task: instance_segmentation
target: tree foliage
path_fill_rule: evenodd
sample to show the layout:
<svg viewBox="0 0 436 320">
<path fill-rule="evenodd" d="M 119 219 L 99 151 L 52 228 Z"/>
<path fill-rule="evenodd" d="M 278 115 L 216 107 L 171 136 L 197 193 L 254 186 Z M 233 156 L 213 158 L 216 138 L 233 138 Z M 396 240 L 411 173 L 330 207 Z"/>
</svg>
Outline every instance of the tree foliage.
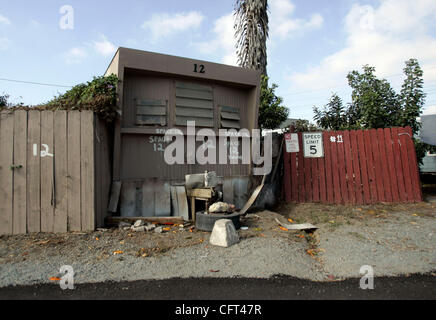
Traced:
<svg viewBox="0 0 436 320">
<path fill-rule="evenodd" d="M 235 34 L 237 41 L 237 48 L 238 62 L 240 66 L 261 71 L 263 75 L 267 75 L 267 56 L 266 43 L 268 36 L 269 29 L 268 26 L 268 7 L 267 0 L 237 0 L 235 8 L 235 22 L 234 26 L 235 30 Z"/>
<path fill-rule="evenodd" d="M 294 132 L 310 132 L 319 131 L 320 129 L 320 128 L 307 120 L 303 119 L 299 119 L 295 122 L 294 127 Z"/>
<path fill-rule="evenodd" d="M 262 76 L 261 85 L 259 116 L 258 122 L 261 129 L 275 129 L 279 127 L 281 123 L 287 119 L 289 111 L 286 107 L 282 105 L 283 101 L 281 97 L 276 96 L 275 91 L 278 86 L 274 84 L 270 87 L 268 84 L 268 76 Z"/>
<path fill-rule="evenodd" d="M 9 95 L 5 94 L 1 95 L 0 96 L 0 109 L 5 108 L 8 106 L 8 101 Z"/>
<path fill-rule="evenodd" d="M 72 89 L 48 102 L 40 107 L 47 109 L 86 110 L 92 110 L 107 121 L 111 121 L 115 118 L 117 109 L 117 95 L 116 88 L 118 83 L 118 79 L 116 75 L 112 74 L 112 75 L 105 77 L 104 76 L 96 77 L 91 81 L 74 86 Z"/>
<path fill-rule="evenodd" d="M 410 126 L 415 136 L 420 128 L 420 124 L 418 120 L 425 102 L 425 94 L 423 90 L 423 72 L 416 59 L 409 59 L 405 64 L 403 71 L 405 75 L 405 79 L 400 93 L 396 93 L 387 80 L 377 78 L 375 74 L 375 68 L 367 65 L 363 66 L 363 73 L 353 70 L 347 75 L 348 83 L 352 89 L 351 102 L 345 107 L 337 94 L 333 94 L 328 104 L 322 108 L 314 107 L 315 119 L 318 125 L 324 129 L 335 130 L 358 129 L 363 129 Z M 421 143 L 415 140 L 415 144 L 417 153 L 418 160 L 421 161 L 429 146 Z"/>
<path fill-rule="evenodd" d="M 344 130 L 347 126 L 347 121 L 346 112 L 341 99 L 337 94 L 333 94 L 328 104 L 321 110 L 316 107 L 314 109 L 315 114 L 314 118 L 318 125 L 322 128 L 332 130 Z"/>
</svg>

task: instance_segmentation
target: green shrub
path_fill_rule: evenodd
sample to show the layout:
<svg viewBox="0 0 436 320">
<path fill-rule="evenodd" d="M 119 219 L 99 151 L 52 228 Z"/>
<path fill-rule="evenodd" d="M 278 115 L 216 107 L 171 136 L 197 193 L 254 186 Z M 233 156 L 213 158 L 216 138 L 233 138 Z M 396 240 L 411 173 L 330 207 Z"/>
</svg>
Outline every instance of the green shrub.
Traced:
<svg viewBox="0 0 436 320">
<path fill-rule="evenodd" d="M 96 77 L 91 81 L 84 84 L 80 84 L 75 86 L 71 89 L 48 102 L 38 107 L 38 109 L 59 110 L 92 110 L 103 119 L 110 122 L 116 117 L 117 111 L 117 91 L 118 79 L 116 75 L 112 74 L 112 75 L 105 77 L 104 76 Z"/>
</svg>

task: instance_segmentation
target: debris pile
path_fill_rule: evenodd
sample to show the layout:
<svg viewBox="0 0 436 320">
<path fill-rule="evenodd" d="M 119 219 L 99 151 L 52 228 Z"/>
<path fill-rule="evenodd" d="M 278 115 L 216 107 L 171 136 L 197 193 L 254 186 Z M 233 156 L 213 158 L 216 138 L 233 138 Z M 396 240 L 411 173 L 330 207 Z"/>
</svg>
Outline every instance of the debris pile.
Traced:
<svg viewBox="0 0 436 320">
<path fill-rule="evenodd" d="M 154 223 L 146 222 L 142 220 L 136 220 L 133 225 L 130 223 L 123 221 L 119 222 L 118 227 L 123 230 L 137 232 L 149 232 L 153 231 L 156 233 L 161 233 L 172 230 L 168 226 L 177 227 L 179 231 L 188 230 L 190 229 L 185 229 L 191 225 L 192 224 L 188 223 L 180 224 L 169 223 L 165 223 L 165 225 L 168 225 L 167 227 L 163 226 L 159 226 L 159 223 Z"/>
</svg>

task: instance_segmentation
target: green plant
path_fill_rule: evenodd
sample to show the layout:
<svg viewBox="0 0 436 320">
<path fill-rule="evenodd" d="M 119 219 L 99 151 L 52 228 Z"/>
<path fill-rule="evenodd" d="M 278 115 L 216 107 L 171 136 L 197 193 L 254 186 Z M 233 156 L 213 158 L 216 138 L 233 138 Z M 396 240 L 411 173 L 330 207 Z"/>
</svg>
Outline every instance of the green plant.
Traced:
<svg viewBox="0 0 436 320">
<path fill-rule="evenodd" d="M 92 110 L 108 122 L 112 121 L 116 117 L 117 111 L 117 91 L 118 79 L 116 75 L 113 74 L 109 76 L 94 77 L 92 81 L 74 86 L 73 88 L 62 94 L 40 107 L 47 109 L 85 110 Z"/>
<path fill-rule="evenodd" d="M 0 96 L 0 109 L 5 108 L 8 106 L 8 101 L 9 95 L 5 94 L 1 95 Z"/>
<path fill-rule="evenodd" d="M 287 119 L 289 111 L 286 107 L 282 105 L 283 99 L 280 97 L 276 96 L 275 91 L 278 86 L 274 84 L 269 88 L 268 81 L 268 76 L 262 76 L 261 83 L 261 91 L 260 100 L 259 117 L 258 121 L 260 129 L 275 129 L 279 127 L 281 123 Z"/>
</svg>

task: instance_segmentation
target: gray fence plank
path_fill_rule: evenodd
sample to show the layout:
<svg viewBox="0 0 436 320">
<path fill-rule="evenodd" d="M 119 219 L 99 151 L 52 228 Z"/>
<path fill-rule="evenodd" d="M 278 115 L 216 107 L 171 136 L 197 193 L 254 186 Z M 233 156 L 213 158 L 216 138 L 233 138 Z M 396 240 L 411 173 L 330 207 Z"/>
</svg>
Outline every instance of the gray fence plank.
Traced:
<svg viewBox="0 0 436 320">
<path fill-rule="evenodd" d="M 136 183 L 134 182 L 122 182 L 121 189 L 120 208 L 120 212 L 122 217 L 135 217 L 136 213 Z"/>
<path fill-rule="evenodd" d="M 27 111 L 23 110 L 16 110 L 14 117 L 14 148 L 13 152 L 14 156 L 14 164 L 15 168 L 13 174 L 13 189 L 14 193 L 13 198 L 13 234 L 26 234 L 26 224 L 27 211 L 26 207 L 27 185 L 27 139 Z"/>
<path fill-rule="evenodd" d="M 53 122 L 54 115 L 52 111 L 41 111 L 41 147 L 38 151 L 39 153 L 44 152 L 41 156 L 41 232 L 53 232 L 54 228 L 54 208 L 53 204 L 54 198 L 54 165 Z"/>
<path fill-rule="evenodd" d="M 67 195 L 67 174 L 68 176 L 67 168 L 68 164 L 67 163 L 67 112 L 64 110 L 54 111 L 54 136 L 55 180 L 55 198 L 56 202 L 54 213 L 54 232 L 59 233 L 65 232 L 68 230 L 67 225 L 68 210 Z"/>
<path fill-rule="evenodd" d="M 158 182 L 155 189 L 155 216 L 160 217 L 166 217 L 171 216 L 171 201 L 170 184 L 167 182 L 162 181 L 158 181 Z"/>
<path fill-rule="evenodd" d="M 14 114 L 9 112 L 0 112 L 0 182 L 0 234 L 4 234 L 8 235 L 12 234 L 13 229 L 12 225 L 13 219 L 13 192 L 12 188 L 13 184 L 13 172 L 10 167 L 13 163 L 13 138 L 14 118 Z"/>
<path fill-rule="evenodd" d="M 28 112 L 27 153 L 27 229 L 29 233 L 40 232 L 41 230 L 41 191 L 40 187 L 41 183 L 40 167 L 41 133 L 41 112 L 36 110 L 32 110 Z"/>
<path fill-rule="evenodd" d="M 82 229 L 83 231 L 95 229 L 95 190 L 94 145 L 94 115 L 92 111 L 82 111 L 81 114 L 81 182 L 82 224 Z"/>
<path fill-rule="evenodd" d="M 76 111 L 68 112 L 68 137 L 67 178 L 67 200 L 68 214 L 67 212 L 68 220 L 68 231 L 81 231 L 81 226 L 81 169 L 79 160 L 81 155 L 80 144 L 80 131 L 81 129 L 80 112 Z"/>
</svg>

